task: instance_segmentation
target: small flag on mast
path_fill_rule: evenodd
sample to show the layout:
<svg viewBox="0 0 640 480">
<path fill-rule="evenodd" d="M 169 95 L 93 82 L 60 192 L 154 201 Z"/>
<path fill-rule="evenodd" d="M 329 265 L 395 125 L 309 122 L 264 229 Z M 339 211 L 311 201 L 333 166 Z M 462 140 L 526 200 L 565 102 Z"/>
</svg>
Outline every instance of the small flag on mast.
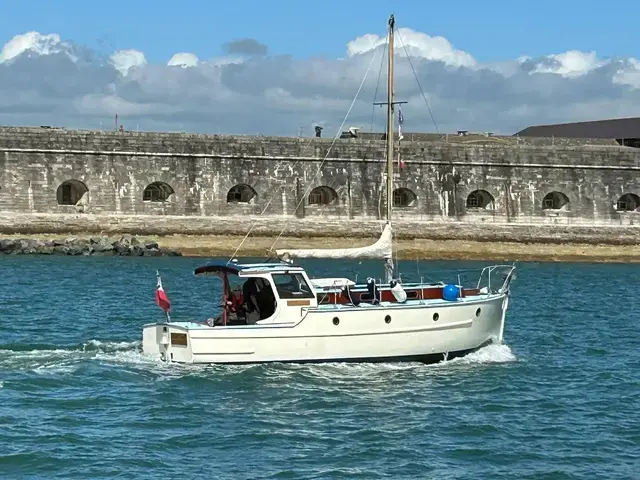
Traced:
<svg viewBox="0 0 640 480">
<path fill-rule="evenodd" d="M 166 312 L 170 311 L 171 305 L 170 301 L 163 288 L 159 272 L 157 272 L 157 288 L 156 290 L 155 301 L 158 306 Z"/>
</svg>

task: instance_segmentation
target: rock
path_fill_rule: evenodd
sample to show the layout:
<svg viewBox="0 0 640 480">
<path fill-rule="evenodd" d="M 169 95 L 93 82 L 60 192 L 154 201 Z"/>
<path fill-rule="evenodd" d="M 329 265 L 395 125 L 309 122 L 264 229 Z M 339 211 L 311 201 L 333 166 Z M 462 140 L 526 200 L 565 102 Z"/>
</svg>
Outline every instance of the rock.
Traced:
<svg viewBox="0 0 640 480">
<path fill-rule="evenodd" d="M 90 245 L 90 241 L 85 239 L 74 239 L 76 240 L 69 245 L 71 245 L 78 246 L 85 249 L 88 249 Z"/>
<path fill-rule="evenodd" d="M 15 245 L 15 241 L 10 239 L 4 239 L 0 240 L 0 253 L 8 253 L 14 250 Z"/>
<path fill-rule="evenodd" d="M 127 247 L 131 245 L 132 236 L 127 234 L 122 236 L 121 237 L 117 243 L 123 246 L 127 246 Z"/>
<path fill-rule="evenodd" d="M 183 255 L 179 252 L 175 250 L 166 248 L 160 248 L 159 251 L 165 256 L 181 256 Z"/>
<path fill-rule="evenodd" d="M 68 248 L 67 254 L 76 256 L 81 255 L 83 254 L 84 250 L 82 247 L 75 245 L 73 245 L 69 247 Z"/>
<path fill-rule="evenodd" d="M 114 255 L 125 256 L 181 256 L 180 252 L 172 249 L 160 248 L 157 242 L 149 241 L 144 243 L 130 235 L 123 235 L 119 240 L 113 241 L 106 237 L 92 237 L 88 239 L 69 237 L 63 240 L 57 239 L 44 241 L 33 239 L 0 239 L 0 254 L 29 254 L 87 256 L 110 256 Z"/>
<path fill-rule="evenodd" d="M 109 243 L 108 239 L 100 239 L 99 241 L 93 244 L 91 248 L 93 252 L 111 252 L 114 250 L 114 246 L 110 243 Z"/>
<path fill-rule="evenodd" d="M 54 254 L 63 255 L 67 255 L 69 250 L 69 247 L 62 245 L 56 245 L 55 247 L 54 245 L 53 252 Z"/>
<path fill-rule="evenodd" d="M 30 239 L 20 239 L 15 241 L 13 247 L 12 252 L 16 254 L 33 254 L 38 253 L 39 250 L 45 246 L 44 242 L 38 240 Z"/>
<path fill-rule="evenodd" d="M 114 250 L 116 254 L 121 256 L 125 256 L 129 254 L 129 247 L 120 243 L 116 243 L 114 247 Z"/>
<path fill-rule="evenodd" d="M 113 256 L 115 255 L 115 251 L 113 250 L 110 250 L 106 251 L 96 251 L 91 254 L 93 256 Z"/>
</svg>

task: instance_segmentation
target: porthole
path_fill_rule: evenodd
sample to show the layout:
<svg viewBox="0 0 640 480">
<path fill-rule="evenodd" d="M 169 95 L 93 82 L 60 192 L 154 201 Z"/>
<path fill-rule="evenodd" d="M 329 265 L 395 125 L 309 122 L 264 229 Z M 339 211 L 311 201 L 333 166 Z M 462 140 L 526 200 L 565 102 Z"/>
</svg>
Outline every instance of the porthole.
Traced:
<svg viewBox="0 0 640 480">
<path fill-rule="evenodd" d="M 476 317 L 479 317 L 481 313 L 481 308 L 478 308 L 475 313 Z"/>
<path fill-rule="evenodd" d="M 339 319 L 338 317 L 334 317 L 333 320 L 333 324 L 337 326 L 339 323 Z"/>
<path fill-rule="evenodd" d="M 391 317 L 390 315 L 386 315 L 385 318 L 385 323 L 389 324 L 391 321 Z"/>
<path fill-rule="evenodd" d="M 439 315 L 438 313 L 434 313 L 433 316 L 433 321 L 438 321 L 439 319 Z"/>
</svg>

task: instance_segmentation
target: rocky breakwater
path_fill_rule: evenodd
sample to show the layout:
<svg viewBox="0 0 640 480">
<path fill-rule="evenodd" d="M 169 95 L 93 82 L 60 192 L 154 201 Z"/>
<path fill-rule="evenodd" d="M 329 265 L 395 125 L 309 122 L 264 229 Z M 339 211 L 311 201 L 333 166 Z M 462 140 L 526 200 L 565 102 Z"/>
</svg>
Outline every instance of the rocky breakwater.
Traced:
<svg viewBox="0 0 640 480">
<path fill-rule="evenodd" d="M 87 239 L 74 237 L 60 240 L 18 239 L 0 239 L 0 255 L 5 254 L 21 255 L 32 254 L 48 255 L 99 256 L 181 256 L 180 252 L 174 249 L 162 248 L 155 242 L 144 242 L 132 236 L 126 235 L 114 241 L 107 237 L 94 237 Z"/>
</svg>

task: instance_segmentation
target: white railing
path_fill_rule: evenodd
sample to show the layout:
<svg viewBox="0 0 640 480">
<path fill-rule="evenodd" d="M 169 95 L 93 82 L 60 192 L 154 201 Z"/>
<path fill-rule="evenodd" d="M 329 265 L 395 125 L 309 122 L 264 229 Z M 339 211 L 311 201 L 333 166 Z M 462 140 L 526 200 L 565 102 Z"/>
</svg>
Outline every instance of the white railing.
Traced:
<svg viewBox="0 0 640 480">
<path fill-rule="evenodd" d="M 482 293 L 505 293 L 509 292 L 510 285 L 515 276 L 516 265 L 492 265 L 484 268 L 481 273 L 476 288 Z"/>
</svg>

